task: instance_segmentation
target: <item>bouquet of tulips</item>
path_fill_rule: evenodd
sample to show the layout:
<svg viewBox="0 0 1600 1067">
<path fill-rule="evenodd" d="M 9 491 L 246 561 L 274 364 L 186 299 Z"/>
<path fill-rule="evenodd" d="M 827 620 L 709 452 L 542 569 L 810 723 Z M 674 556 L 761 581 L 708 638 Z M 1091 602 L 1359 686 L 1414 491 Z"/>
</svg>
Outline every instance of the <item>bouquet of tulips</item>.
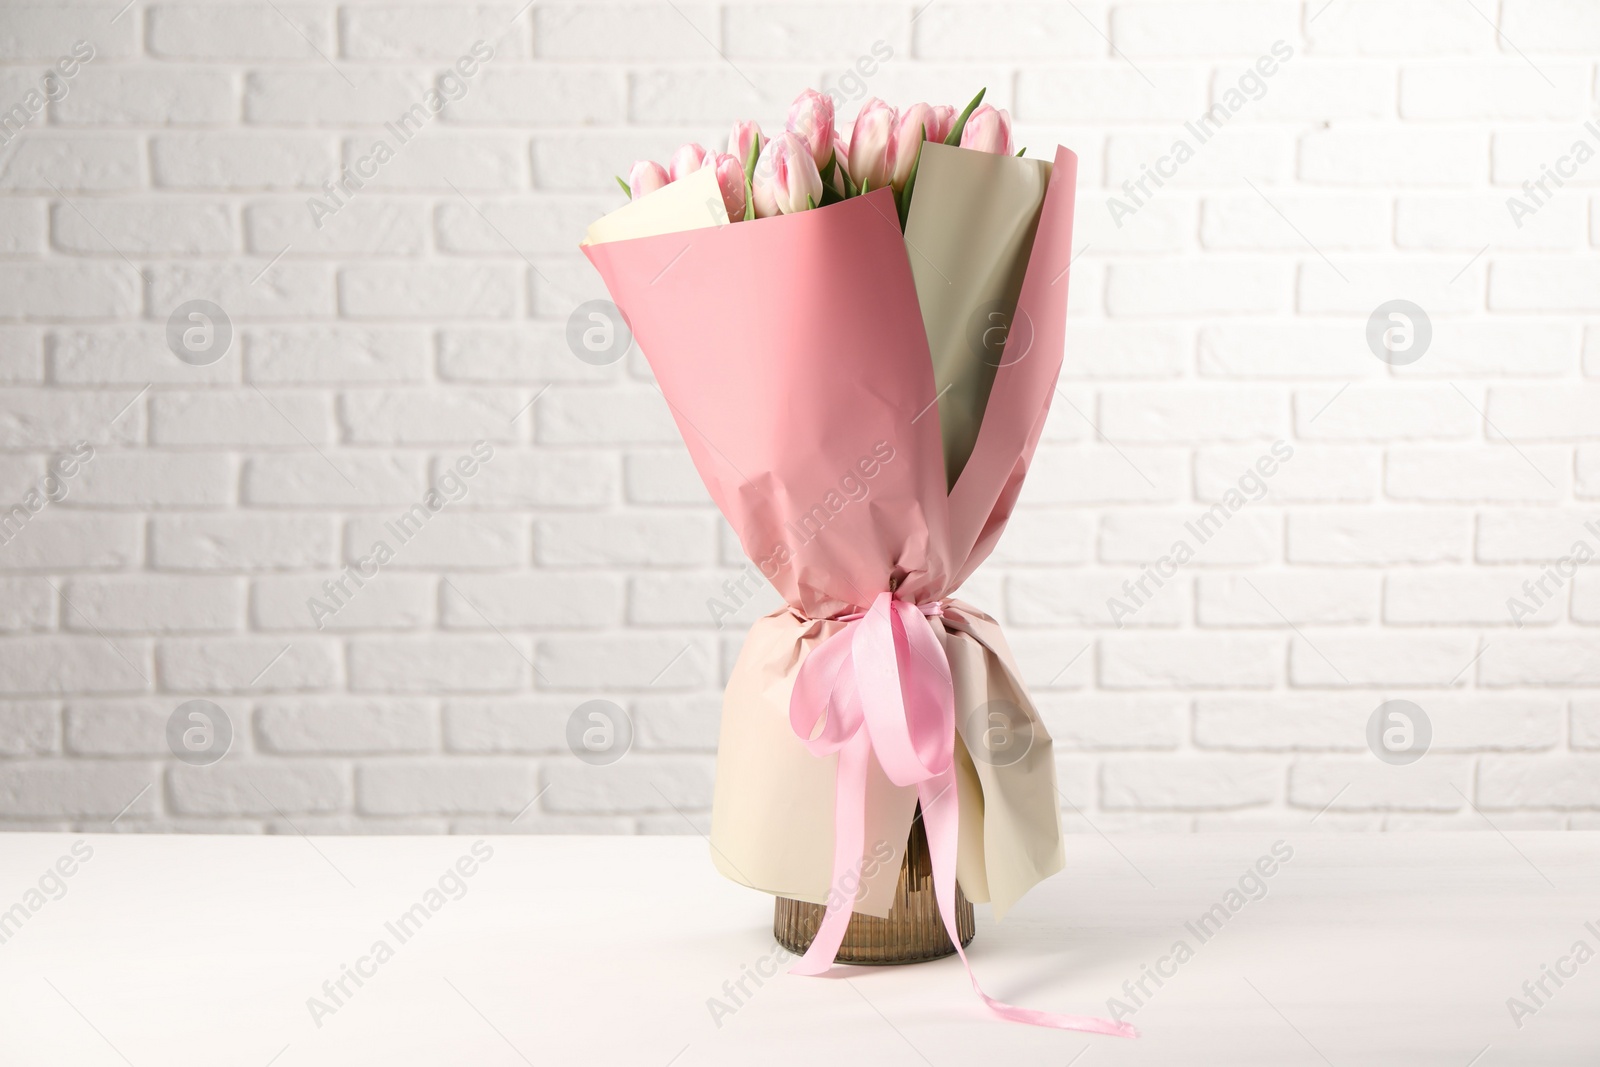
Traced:
<svg viewBox="0 0 1600 1067">
<path fill-rule="evenodd" d="M 837 129 L 832 98 L 808 88 L 790 105 L 784 133 L 766 139 L 755 121 L 735 122 L 725 153 L 713 153 L 695 142 L 681 146 L 665 166 L 652 161 L 637 161 L 619 185 L 634 200 L 703 168 L 713 168 L 730 220 L 747 221 L 819 207 L 891 186 L 903 225 L 914 189 L 922 144 L 926 141 L 993 153 L 1009 154 L 1013 147 L 1010 113 L 982 103 L 982 89 L 959 115 L 953 106 L 917 103 L 899 112 L 875 97 L 865 101 L 848 131 Z"/>
<path fill-rule="evenodd" d="M 969 900 L 991 903 L 996 917 L 1064 863 L 1051 742 L 995 620 L 951 595 L 992 550 L 1010 515 L 1040 436 L 1062 362 L 1076 157 L 1060 146 L 1051 162 L 1013 155 L 1010 116 L 975 99 L 962 111 L 919 103 L 901 111 L 869 99 L 846 134 L 836 130 L 831 100 L 808 90 L 790 107 L 784 132 L 767 139 L 753 122 L 736 123 L 725 154 L 686 144 L 667 163 L 637 162 L 623 183 L 631 201 L 591 225 L 583 246 L 652 367 L 698 472 L 751 560 L 787 603 L 753 625 L 725 689 L 711 830 L 713 861 L 727 877 L 770 894 L 826 907 L 797 972 L 818 974 L 831 966 L 855 914 L 893 918 L 902 858 L 920 810 L 940 918 L 958 952 L 957 885 Z M 988 1009 L 1012 1021 L 1112 1034 L 1132 1034 L 1126 1023 L 1018 1009 L 983 996 Z"/>
</svg>

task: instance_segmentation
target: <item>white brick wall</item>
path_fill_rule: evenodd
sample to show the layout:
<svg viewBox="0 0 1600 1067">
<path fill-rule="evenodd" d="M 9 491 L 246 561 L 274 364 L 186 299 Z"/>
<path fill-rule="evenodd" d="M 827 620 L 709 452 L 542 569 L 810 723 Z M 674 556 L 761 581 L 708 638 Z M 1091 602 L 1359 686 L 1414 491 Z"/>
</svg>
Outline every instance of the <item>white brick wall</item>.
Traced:
<svg viewBox="0 0 1600 1067">
<path fill-rule="evenodd" d="M 1171 828 L 1600 827 L 1600 577 L 1553 571 L 1600 511 L 1600 159 L 1583 163 L 1518 227 L 1505 204 L 1595 130 L 1600 14 L 1575 0 L 1130 0 L 1126 2 L 726 3 L 170 3 L 0 6 L 0 110 L 20 103 L 77 40 L 94 45 L 62 97 L 11 125 L 0 160 L 0 509 L 22 500 L 57 455 L 86 440 L 94 452 L 0 554 L 0 827 L 239 831 L 687 832 L 709 809 L 720 686 L 750 620 L 776 604 L 763 590 L 718 627 L 705 602 L 740 580 L 744 562 L 697 482 L 642 358 L 593 368 L 565 350 L 567 314 L 603 290 L 575 248 L 584 223 L 617 202 L 611 175 L 692 138 L 718 144 L 734 116 L 776 124 L 800 87 L 961 103 L 979 84 L 1012 112 L 1031 155 L 1064 141 L 1082 157 L 1071 329 L 1061 393 L 1010 532 L 965 593 L 1003 620 L 1054 735 L 1073 828 Z M 454 100 L 319 229 L 306 204 L 480 39 L 495 49 Z M 318 629 L 306 607 L 479 439 L 494 447 L 451 503 Z M 1154 587 L 1146 572 L 1279 441 L 1295 449 L 1194 557 Z M 567 753 L 567 716 L 596 697 L 628 707 L 634 750 L 611 767 L 588 767 Z M 187 767 L 168 752 L 168 717 L 196 697 L 221 706 L 236 734 L 221 763 Z M 1389 767 L 1368 750 L 1368 718 L 1389 699 L 1411 699 L 1429 715 L 1433 747 L 1418 763 Z M 1432 345 L 1418 362 L 1390 367 L 1367 347 L 1368 316 L 1393 298 L 1418 303 L 1431 319 Z M 234 333 L 222 360 L 194 367 L 167 349 L 168 315 L 193 298 L 220 304 Z M 1232 119 L 1154 187 L 1146 177 L 1209 108 L 1240 92 Z M 1117 627 L 1106 604 L 1143 580 L 1149 595 Z M 1118 222 L 1109 206 L 1144 179 L 1136 211 Z M 1505 602 L 1546 584 L 1518 626 Z M 877 45 L 892 54 L 865 77 L 850 70 Z M 1278 40 L 1293 56 L 1255 74 Z"/>
</svg>

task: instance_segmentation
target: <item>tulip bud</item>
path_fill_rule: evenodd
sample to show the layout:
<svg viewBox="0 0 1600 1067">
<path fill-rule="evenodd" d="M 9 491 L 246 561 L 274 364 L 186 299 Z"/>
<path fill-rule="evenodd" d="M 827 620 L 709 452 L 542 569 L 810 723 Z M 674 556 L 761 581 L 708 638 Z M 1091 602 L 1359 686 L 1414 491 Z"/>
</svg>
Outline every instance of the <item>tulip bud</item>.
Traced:
<svg viewBox="0 0 1600 1067">
<path fill-rule="evenodd" d="M 848 174 L 848 162 L 849 152 L 848 143 L 843 135 L 836 133 L 833 142 L 833 147 L 835 166 L 827 184 L 841 198 L 846 196 L 848 192 L 846 182 Z"/>
<path fill-rule="evenodd" d="M 632 199 L 638 199 L 665 186 L 671 180 L 666 169 L 659 164 L 652 161 L 638 161 L 630 169 L 628 179 Z"/>
<path fill-rule="evenodd" d="M 729 137 L 727 151 L 743 164 L 750 158 L 752 144 L 754 144 L 758 155 L 765 142 L 757 122 L 747 120 L 736 122 Z"/>
<path fill-rule="evenodd" d="M 985 104 L 974 110 L 968 119 L 962 134 L 960 146 L 978 151 L 1009 155 L 1014 153 L 1011 118 L 1008 112 Z"/>
<path fill-rule="evenodd" d="M 833 151 L 834 119 L 834 107 L 832 99 L 814 90 L 807 89 L 796 98 L 788 112 L 786 130 L 795 135 L 807 146 L 818 169 L 825 167 Z"/>
<path fill-rule="evenodd" d="M 896 190 L 903 188 L 917 159 L 922 138 L 933 140 L 932 123 L 934 118 L 932 108 L 924 103 L 917 103 L 902 111 L 897 116 L 892 129 L 893 148 L 891 154 L 893 161 L 891 183 Z"/>
<path fill-rule="evenodd" d="M 893 165 L 891 154 L 893 147 L 892 131 L 896 110 L 874 96 L 864 103 L 855 121 L 850 138 L 849 172 L 854 183 L 872 189 L 881 188 L 889 183 Z"/>
<path fill-rule="evenodd" d="M 700 169 L 712 161 L 713 157 L 704 147 L 696 143 L 689 143 L 680 147 L 672 156 L 667 167 L 671 181 L 676 181 Z"/>
<path fill-rule="evenodd" d="M 730 221 L 740 221 L 745 218 L 746 208 L 746 182 L 744 166 L 733 154 L 724 154 L 716 155 L 714 167 L 722 196 Z"/>
<path fill-rule="evenodd" d="M 942 144 L 947 138 L 958 113 L 956 108 L 950 105 L 935 105 L 931 108 L 933 119 L 929 126 L 928 139 Z"/>
<path fill-rule="evenodd" d="M 822 197 L 821 177 L 808 146 L 793 133 L 786 133 L 770 140 L 762 151 L 753 175 L 752 186 L 756 215 L 763 218 L 805 210 Z"/>
</svg>

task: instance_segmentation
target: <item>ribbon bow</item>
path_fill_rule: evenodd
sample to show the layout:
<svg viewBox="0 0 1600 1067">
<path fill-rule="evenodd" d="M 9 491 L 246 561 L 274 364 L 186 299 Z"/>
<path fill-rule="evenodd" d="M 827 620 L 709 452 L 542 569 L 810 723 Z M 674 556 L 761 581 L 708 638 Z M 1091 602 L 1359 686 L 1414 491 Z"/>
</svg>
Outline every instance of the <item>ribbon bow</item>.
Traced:
<svg viewBox="0 0 1600 1067">
<path fill-rule="evenodd" d="M 977 995 L 993 1013 L 1005 1019 L 1045 1027 L 1131 1037 L 1138 1035 L 1130 1023 L 1014 1007 L 989 997 L 979 986 L 960 942 L 954 910 L 959 813 L 954 766 L 954 688 L 947 657 L 927 618 L 944 616 L 946 601 L 916 605 L 882 592 L 864 613 L 840 617 L 846 626 L 814 649 L 798 671 L 790 702 L 790 726 L 814 756 L 837 755 L 833 872 L 826 914 L 807 952 L 790 973 L 819 976 L 832 966 L 853 912 L 854 897 L 838 891 L 863 855 L 868 763 L 874 757 L 895 786 L 916 786 L 933 870 L 935 894 L 941 917 Z"/>
</svg>

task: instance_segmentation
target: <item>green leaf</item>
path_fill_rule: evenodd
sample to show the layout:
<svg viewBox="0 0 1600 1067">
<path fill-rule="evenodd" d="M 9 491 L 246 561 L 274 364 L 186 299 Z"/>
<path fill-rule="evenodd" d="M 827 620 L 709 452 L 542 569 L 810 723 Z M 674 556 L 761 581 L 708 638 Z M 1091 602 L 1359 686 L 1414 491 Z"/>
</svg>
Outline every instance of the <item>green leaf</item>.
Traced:
<svg viewBox="0 0 1600 1067">
<path fill-rule="evenodd" d="M 815 209 L 817 205 L 814 199 L 808 193 L 808 209 Z"/>
<path fill-rule="evenodd" d="M 907 224 L 912 197 L 920 164 L 920 158 L 926 138 L 926 132 L 925 127 L 919 139 L 917 153 L 904 185 L 900 193 L 899 208 L 900 223 L 903 232 Z"/>
<path fill-rule="evenodd" d="M 986 87 L 979 91 L 957 118 L 944 142 L 948 146 L 959 146 L 962 134 L 966 123 L 972 112 L 979 106 L 986 91 Z"/>
<path fill-rule="evenodd" d="M 743 216 L 743 221 L 750 221 L 756 219 L 752 184 L 747 176 L 745 183 L 745 189 L 746 201 L 745 210 Z"/>
<path fill-rule="evenodd" d="M 1025 156 L 1026 148 L 1024 147 L 1017 152 L 1016 155 L 1018 158 Z"/>
<path fill-rule="evenodd" d="M 759 135 L 752 140 L 750 149 L 744 162 L 744 168 L 747 182 L 751 181 L 759 155 L 760 145 Z"/>
<path fill-rule="evenodd" d="M 622 189 L 627 196 L 631 199 L 632 195 L 629 185 L 619 176 L 614 176 L 617 183 Z"/>
</svg>

